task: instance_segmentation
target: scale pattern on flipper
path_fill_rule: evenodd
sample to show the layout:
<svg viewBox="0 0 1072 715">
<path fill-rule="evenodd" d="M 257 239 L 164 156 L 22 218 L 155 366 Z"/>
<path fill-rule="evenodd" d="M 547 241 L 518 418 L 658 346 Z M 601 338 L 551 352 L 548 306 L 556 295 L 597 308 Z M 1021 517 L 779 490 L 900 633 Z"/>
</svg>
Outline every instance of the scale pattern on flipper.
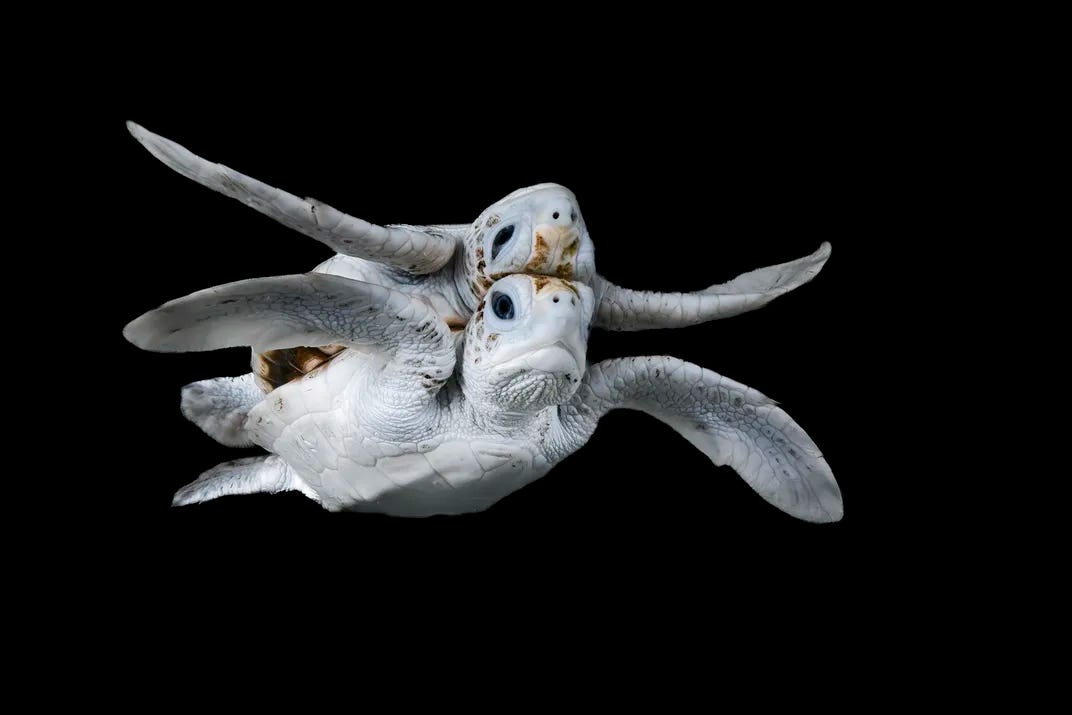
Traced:
<svg viewBox="0 0 1072 715">
<path fill-rule="evenodd" d="M 828 464 L 811 437 L 784 411 L 762 393 L 702 367 L 666 355 L 607 360 L 590 367 L 574 398 L 558 410 L 564 428 L 551 447 L 557 454 L 566 455 L 586 442 L 603 414 L 614 409 L 632 409 L 645 412 L 668 424 L 717 464 L 730 466 L 764 499 L 793 516 L 813 522 L 838 521 L 843 515 L 842 496 Z"/>
</svg>

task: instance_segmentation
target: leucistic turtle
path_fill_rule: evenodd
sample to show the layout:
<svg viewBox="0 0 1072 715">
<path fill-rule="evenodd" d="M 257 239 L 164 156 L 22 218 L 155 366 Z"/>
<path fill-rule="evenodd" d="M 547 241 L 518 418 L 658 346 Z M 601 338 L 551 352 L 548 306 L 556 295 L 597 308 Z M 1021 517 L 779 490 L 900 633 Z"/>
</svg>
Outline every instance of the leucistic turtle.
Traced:
<svg viewBox="0 0 1072 715">
<path fill-rule="evenodd" d="M 494 280 L 513 273 L 549 275 L 587 283 L 598 297 L 593 323 L 596 327 L 622 331 L 689 326 L 758 309 L 775 298 L 808 282 L 820 271 L 830 254 L 830 244 L 824 242 L 815 253 L 797 260 L 748 272 L 726 283 L 689 293 L 638 291 L 619 287 L 596 274 L 593 246 L 574 193 L 557 184 L 541 184 L 518 190 L 487 208 L 472 224 L 423 226 L 371 224 L 312 199 L 303 199 L 198 156 L 179 145 L 128 121 L 128 130 L 157 158 L 177 172 L 209 188 L 236 199 L 291 228 L 324 243 L 338 254 L 315 268 L 314 272 L 334 274 L 426 297 L 449 324 L 465 325 Z"/>
<path fill-rule="evenodd" d="M 250 345 L 260 352 L 311 344 L 338 344 L 346 347 L 330 361 L 265 395 L 248 375 L 187 385 L 184 398 L 194 397 L 200 411 L 187 414 L 210 433 L 227 433 L 231 443 L 247 438 L 272 454 L 218 465 L 175 494 L 174 504 L 183 505 L 231 494 L 298 490 L 330 510 L 373 511 L 405 517 L 480 511 L 540 476 L 587 442 L 603 413 L 618 408 L 641 410 L 667 423 L 719 465 L 730 465 L 765 499 L 791 515 L 814 522 L 837 521 L 842 515 L 841 495 L 829 467 L 811 438 L 781 409 L 757 391 L 682 360 L 664 356 L 608 360 L 586 368 L 587 335 L 594 310 L 593 292 L 587 286 L 551 277 L 515 274 L 496 281 L 466 326 L 463 341 L 453 340 L 450 327 L 424 299 L 380 286 L 331 275 L 308 274 L 241 281 L 193 293 L 143 315 L 126 326 L 125 337 L 143 349 L 176 352 Z"/>
</svg>

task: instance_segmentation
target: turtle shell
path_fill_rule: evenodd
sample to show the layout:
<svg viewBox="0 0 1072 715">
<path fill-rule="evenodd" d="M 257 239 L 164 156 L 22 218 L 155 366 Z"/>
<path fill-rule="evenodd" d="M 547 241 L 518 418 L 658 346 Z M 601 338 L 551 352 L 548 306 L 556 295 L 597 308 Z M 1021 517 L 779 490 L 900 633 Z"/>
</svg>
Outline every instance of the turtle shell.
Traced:
<svg viewBox="0 0 1072 715">
<path fill-rule="evenodd" d="M 285 384 L 302 377 L 339 354 L 345 349 L 341 344 L 315 347 L 301 347 L 268 351 L 263 353 L 253 353 L 251 367 L 258 385 L 267 393 Z"/>
</svg>

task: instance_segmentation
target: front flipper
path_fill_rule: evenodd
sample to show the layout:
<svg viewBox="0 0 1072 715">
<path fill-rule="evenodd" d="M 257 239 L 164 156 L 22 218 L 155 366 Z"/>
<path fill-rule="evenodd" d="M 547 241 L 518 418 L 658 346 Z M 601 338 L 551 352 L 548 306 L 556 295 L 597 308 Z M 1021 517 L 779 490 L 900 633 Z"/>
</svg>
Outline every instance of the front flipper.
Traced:
<svg viewBox="0 0 1072 715">
<path fill-rule="evenodd" d="M 308 345 L 340 345 L 358 347 L 384 356 L 384 369 L 375 384 L 376 389 L 396 397 L 413 396 L 413 403 L 427 403 L 452 373 L 456 355 L 450 328 L 423 299 L 383 287 L 332 275 L 311 273 L 240 281 L 203 290 L 169 302 L 140 316 L 125 327 L 124 336 L 139 348 L 161 352 L 205 351 L 238 346 L 252 346 L 259 353 Z"/>
<path fill-rule="evenodd" d="M 184 416 L 221 444 L 232 447 L 248 447 L 254 444 L 243 428 L 249 409 L 264 399 L 266 393 L 257 386 L 252 372 L 238 377 L 223 377 L 195 382 L 185 386 L 182 390 L 181 409 Z"/>
<path fill-rule="evenodd" d="M 581 385 L 571 402 L 558 409 L 561 427 L 551 448 L 563 456 L 587 442 L 602 415 L 615 408 L 641 410 L 668 424 L 709 457 L 717 465 L 729 465 L 764 499 L 791 515 L 812 522 L 832 522 L 841 519 L 843 512 L 841 493 L 829 467 L 815 443 L 791 417 L 761 393 L 715 373 L 676 358 L 661 356 L 608 360 L 589 367 Z"/>
<path fill-rule="evenodd" d="M 182 506 L 207 501 L 223 496 L 259 493 L 276 493 L 284 491 L 298 491 L 319 503 L 319 496 L 307 486 L 282 459 L 273 455 L 264 456 L 240 459 L 220 464 L 204 473 L 196 480 L 178 490 L 173 497 L 172 506 Z"/>
<path fill-rule="evenodd" d="M 597 275 L 593 287 L 599 299 L 598 311 L 594 324 L 605 329 L 621 331 L 683 327 L 732 316 L 762 307 L 776 298 L 808 282 L 821 270 L 831 253 L 831 244 L 825 241 L 816 252 L 807 257 L 745 273 L 726 283 L 712 286 L 704 290 L 689 293 L 638 291 L 619 287 Z"/>
<path fill-rule="evenodd" d="M 157 158 L 175 171 L 211 189 L 238 200 L 281 223 L 323 243 L 338 253 L 390 265 L 414 274 L 427 274 L 437 271 L 446 264 L 453 254 L 456 244 L 456 238 L 445 230 L 404 226 L 378 226 L 346 214 L 313 199 L 303 199 L 242 174 L 222 165 L 207 161 L 178 144 L 157 135 L 132 122 L 126 122 L 130 133 Z"/>
</svg>

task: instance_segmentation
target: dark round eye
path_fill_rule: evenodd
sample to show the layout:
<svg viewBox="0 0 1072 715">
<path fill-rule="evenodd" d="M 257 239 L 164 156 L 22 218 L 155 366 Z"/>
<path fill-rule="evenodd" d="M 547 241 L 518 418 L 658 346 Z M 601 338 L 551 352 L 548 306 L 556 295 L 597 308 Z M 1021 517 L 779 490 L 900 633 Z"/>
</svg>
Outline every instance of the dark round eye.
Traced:
<svg viewBox="0 0 1072 715">
<path fill-rule="evenodd" d="M 509 225 L 500 229 L 493 240 L 492 249 L 492 260 L 494 260 L 502 249 L 511 239 L 515 231 L 515 225 Z"/>
<path fill-rule="evenodd" d="M 513 300 L 507 295 L 503 293 L 496 293 L 492 298 L 492 308 L 494 313 L 498 318 L 506 320 L 512 320 L 515 316 L 515 312 Z"/>
</svg>

